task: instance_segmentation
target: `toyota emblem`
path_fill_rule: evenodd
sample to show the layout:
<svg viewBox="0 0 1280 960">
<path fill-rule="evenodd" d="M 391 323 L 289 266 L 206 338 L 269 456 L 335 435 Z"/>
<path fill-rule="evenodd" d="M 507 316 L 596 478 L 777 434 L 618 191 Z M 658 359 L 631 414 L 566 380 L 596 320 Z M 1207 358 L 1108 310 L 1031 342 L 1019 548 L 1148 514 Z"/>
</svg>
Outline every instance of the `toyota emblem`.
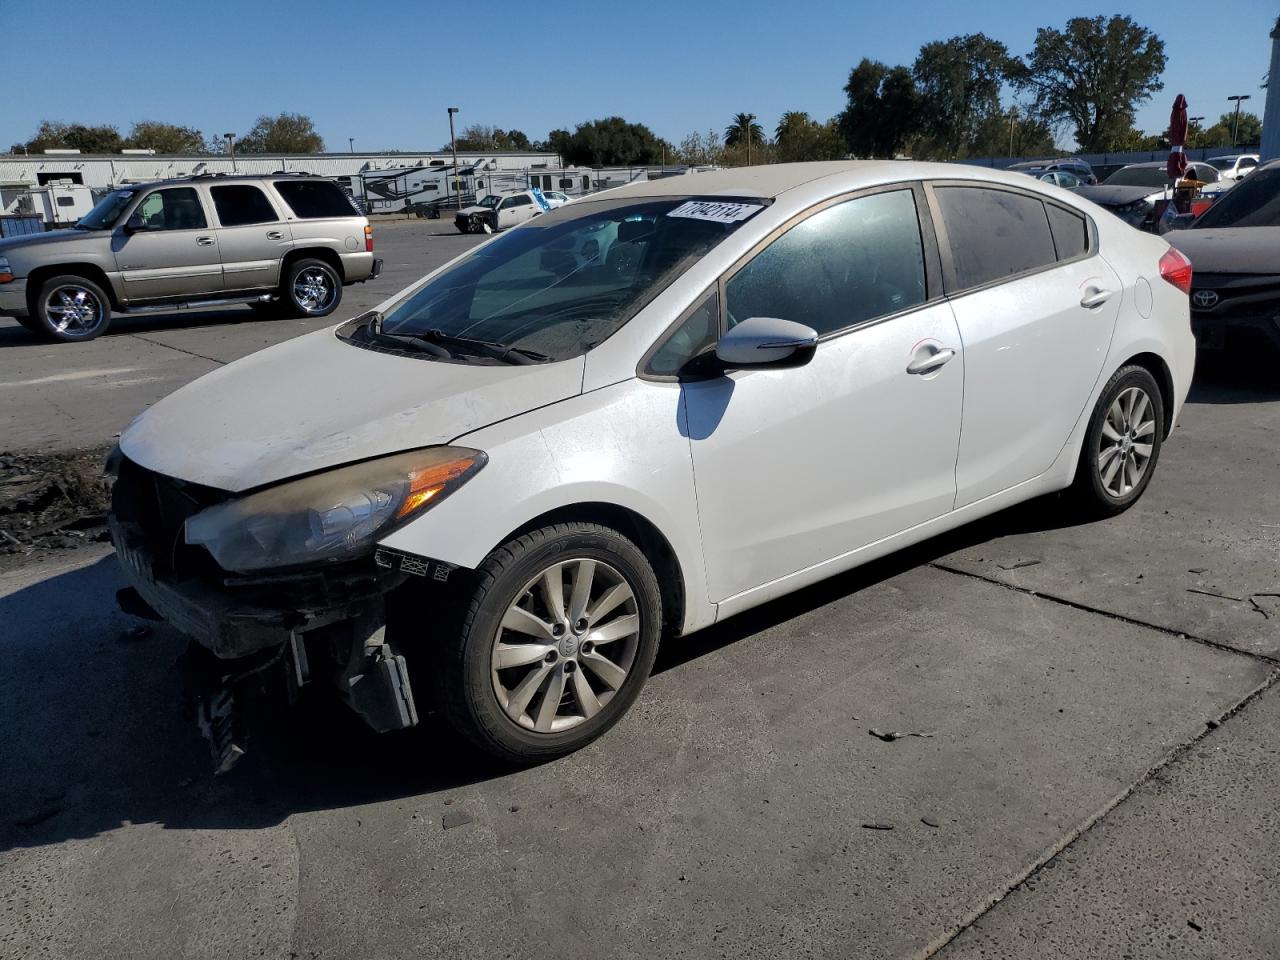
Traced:
<svg viewBox="0 0 1280 960">
<path fill-rule="evenodd" d="M 1201 290 L 1194 293 L 1192 299 L 1194 304 L 1201 309 L 1207 309 L 1211 308 L 1217 304 L 1219 300 L 1219 295 L 1215 292 L 1211 290 Z"/>
</svg>

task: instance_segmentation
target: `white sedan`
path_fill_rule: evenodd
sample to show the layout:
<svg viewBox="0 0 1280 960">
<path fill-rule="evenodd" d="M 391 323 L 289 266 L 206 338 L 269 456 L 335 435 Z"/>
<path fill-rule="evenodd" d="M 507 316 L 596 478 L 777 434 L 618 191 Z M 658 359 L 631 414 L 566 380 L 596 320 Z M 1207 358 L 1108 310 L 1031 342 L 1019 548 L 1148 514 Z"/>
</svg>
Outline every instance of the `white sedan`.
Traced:
<svg viewBox="0 0 1280 960">
<path fill-rule="evenodd" d="M 638 696 L 659 646 L 797 589 L 1027 499 L 1062 489 L 1092 516 L 1119 514 L 1143 495 L 1190 386 L 1195 350 L 1189 322 L 1190 263 L 1160 238 L 1139 233 L 1070 194 L 1022 176 L 957 165 L 843 162 L 743 168 L 638 183 L 549 212 L 466 253 L 360 318 L 270 348 L 218 370 L 151 407 L 125 430 L 116 456 L 112 535 L 136 593 L 121 597 L 128 609 L 167 618 L 206 651 L 216 677 L 286 675 L 290 689 L 327 680 L 377 730 L 411 726 L 429 702 L 482 750 L 525 763 L 577 750 L 616 723 Z M 229 699 L 208 698 L 215 732 Z M 225 761 L 229 734 L 214 746 Z"/>
</svg>

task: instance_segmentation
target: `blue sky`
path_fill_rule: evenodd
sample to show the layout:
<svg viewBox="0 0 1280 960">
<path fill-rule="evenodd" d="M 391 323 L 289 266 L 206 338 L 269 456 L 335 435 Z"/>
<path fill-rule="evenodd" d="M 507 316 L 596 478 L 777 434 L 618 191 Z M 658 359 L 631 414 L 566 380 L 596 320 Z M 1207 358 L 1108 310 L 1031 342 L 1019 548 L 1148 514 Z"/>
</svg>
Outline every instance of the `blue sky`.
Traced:
<svg viewBox="0 0 1280 960">
<path fill-rule="evenodd" d="M 1186 94 L 1193 114 L 1215 118 L 1229 108 L 1228 94 L 1252 93 L 1251 108 L 1261 115 L 1275 7 L 1253 0 L 1212 3 L 1169 0 L 1102 9 L 1000 0 L 972 3 L 729 2 L 646 0 L 637 3 L 485 0 L 476 4 L 401 0 L 279 2 L 275 0 L 135 0 L 131 2 L 59 0 L 55 24 L 45 24 L 50 0 L 0 0 L 0 22 L 5 22 L 5 108 L 0 114 L 0 149 L 32 135 L 41 118 L 127 126 L 137 119 L 167 120 L 214 133 L 246 131 L 259 114 L 289 110 L 313 116 L 330 149 L 346 149 L 349 136 L 358 150 L 437 148 L 448 141 L 447 105 L 461 107 L 460 122 L 520 128 L 536 140 L 554 128 L 614 113 L 644 123 L 675 144 L 691 130 L 722 129 L 738 110 L 755 113 L 770 132 L 782 112 L 795 108 L 825 119 L 841 110 L 848 71 L 863 56 L 909 65 L 922 42 L 980 30 L 1006 43 L 1015 54 L 1031 50 L 1037 26 L 1060 26 L 1072 15 L 1127 13 L 1166 40 L 1165 89 L 1139 112 L 1139 127 L 1162 132 L 1174 94 Z"/>
</svg>

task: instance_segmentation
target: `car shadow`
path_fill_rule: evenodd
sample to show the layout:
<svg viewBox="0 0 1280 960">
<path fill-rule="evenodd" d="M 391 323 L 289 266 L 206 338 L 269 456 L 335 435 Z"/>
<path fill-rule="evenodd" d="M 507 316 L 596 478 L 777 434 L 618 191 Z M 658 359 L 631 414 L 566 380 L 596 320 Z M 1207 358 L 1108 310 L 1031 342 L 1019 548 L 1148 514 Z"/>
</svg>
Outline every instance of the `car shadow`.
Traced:
<svg viewBox="0 0 1280 960">
<path fill-rule="evenodd" d="M 1197 354 L 1196 367 L 1188 399 L 1188 403 L 1225 404 L 1271 402 L 1280 400 L 1280 378 L 1275 374 L 1280 353 L 1267 345 L 1260 345 L 1257 349 L 1202 350 Z"/>
<path fill-rule="evenodd" d="M 110 326 L 101 338 L 106 339 L 113 337 L 179 329 L 184 329 L 253 322 L 257 323 L 270 322 L 246 306 L 183 310 L 165 313 L 115 314 Z M 0 349 L 36 346 L 62 346 L 26 329 L 15 320 L 0 317 Z"/>
<path fill-rule="evenodd" d="M 0 727 L 6 731 L 0 770 L 0 850 L 41 846 L 100 835 L 126 824 L 157 823 L 168 829 L 250 829 L 274 826 L 296 812 L 349 807 L 440 792 L 513 774 L 515 769 L 483 757 L 452 734 L 427 704 L 420 704 L 424 722 L 412 730 L 378 736 L 321 688 L 293 709 L 270 710 L 254 717 L 250 754 L 227 776 L 213 778 L 208 751 L 191 720 L 183 717 L 177 661 L 186 641 L 166 626 L 148 627 L 114 610 L 114 591 L 122 584 L 110 554 L 92 565 L 57 574 L 0 599 L 0 621 L 12 628 L 0 690 Z M 660 653 L 655 672 L 679 670 L 683 665 L 958 549 L 1012 533 L 1070 523 L 1049 499 L 1030 503 L 744 613 L 686 639 L 669 641 Z"/>
</svg>

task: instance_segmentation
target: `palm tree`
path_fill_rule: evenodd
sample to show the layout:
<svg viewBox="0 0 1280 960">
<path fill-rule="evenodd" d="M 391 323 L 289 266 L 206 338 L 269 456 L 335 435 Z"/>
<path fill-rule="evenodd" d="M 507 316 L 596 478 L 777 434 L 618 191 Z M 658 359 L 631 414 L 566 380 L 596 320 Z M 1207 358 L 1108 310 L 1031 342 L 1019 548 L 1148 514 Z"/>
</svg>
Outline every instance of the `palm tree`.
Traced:
<svg viewBox="0 0 1280 960">
<path fill-rule="evenodd" d="M 786 141 L 788 137 L 805 128 L 811 123 L 810 115 L 804 111 L 789 111 L 783 114 L 777 125 L 775 132 L 775 142 L 780 144 Z"/>
<path fill-rule="evenodd" d="M 763 128 L 756 121 L 756 115 L 745 113 L 738 113 L 725 132 L 725 144 L 730 147 L 746 144 L 748 165 L 751 161 L 751 149 L 753 145 L 762 145 L 765 141 Z"/>
</svg>

